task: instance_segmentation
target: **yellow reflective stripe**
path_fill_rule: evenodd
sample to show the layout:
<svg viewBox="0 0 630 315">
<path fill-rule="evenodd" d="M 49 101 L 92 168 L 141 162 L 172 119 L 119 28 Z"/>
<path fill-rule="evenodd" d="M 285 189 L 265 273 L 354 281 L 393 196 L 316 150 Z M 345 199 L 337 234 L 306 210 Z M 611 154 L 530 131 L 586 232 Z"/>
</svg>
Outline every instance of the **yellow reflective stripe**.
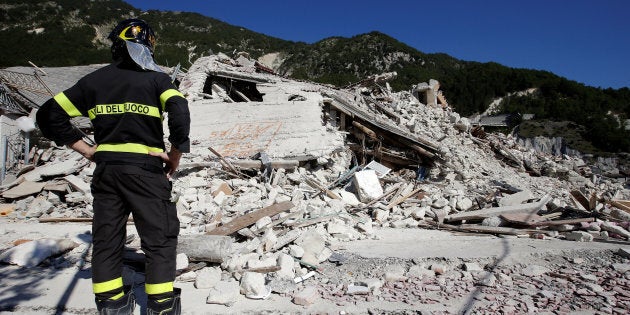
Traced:
<svg viewBox="0 0 630 315">
<path fill-rule="evenodd" d="M 122 277 L 120 277 L 115 279 L 104 282 L 97 283 L 93 283 L 93 292 L 96 294 L 111 291 L 115 289 L 121 288 L 123 285 L 123 281 Z"/>
<path fill-rule="evenodd" d="M 59 104 L 70 117 L 75 117 L 82 116 L 81 112 L 77 109 L 74 105 L 67 97 L 63 92 L 60 93 L 54 96 L 55 101 Z"/>
<path fill-rule="evenodd" d="M 106 151 L 115 152 L 141 153 L 146 154 L 150 152 L 164 152 L 164 150 L 160 148 L 146 146 L 146 145 L 134 143 L 123 143 L 121 144 L 99 144 L 96 150 L 98 152 Z"/>
<path fill-rule="evenodd" d="M 166 102 L 170 97 L 175 96 L 179 96 L 183 98 L 184 98 L 183 94 L 178 91 L 175 89 L 171 89 L 167 90 L 160 95 L 160 101 L 162 106 L 162 110 L 164 111 Z"/>
<path fill-rule="evenodd" d="M 157 107 L 134 103 L 126 103 L 122 104 L 105 104 L 97 105 L 93 108 L 88 111 L 88 115 L 90 119 L 95 119 L 97 115 L 104 115 L 117 114 L 132 113 L 145 115 L 158 118 L 162 118 L 161 117 L 159 110 Z"/>
<path fill-rule="evenodd" d="M 152 295 L 170 292 L 174 291 L 173 290 L 173 282 L 165 282 L 167 283 L 151 284 L 145 284 L 145 292 L 148 294 Z"/>
<path fill-rule="evenodd" d="M 120 292 L 119 294 L 115 295 L 108 299 L 111 300 L 117 300 L 124 296 L 124 291 Z"/>
</svg>

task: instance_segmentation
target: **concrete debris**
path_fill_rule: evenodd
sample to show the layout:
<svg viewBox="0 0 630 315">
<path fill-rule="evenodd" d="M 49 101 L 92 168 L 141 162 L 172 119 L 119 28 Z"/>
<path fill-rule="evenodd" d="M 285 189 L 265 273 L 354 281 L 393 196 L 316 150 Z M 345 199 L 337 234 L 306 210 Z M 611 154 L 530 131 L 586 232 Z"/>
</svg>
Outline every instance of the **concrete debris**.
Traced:
<svg viewBox="0 0 630 315">
<path fill-rule="evenodd" d="M 300 305 L 307 306 L 316 303 L 319 299 L 320 298 L 319 293 L 316 287 L 312 286 L 308 286 L 296 293 L 293 297 L 293 303 Z"/>
<path fill-rule="evenodd" d="M 31 268 L 36 266 L 49 257 L 55 255 L 57 255 L 70 250 L 78 246 L 78 244 L 68 239 L 39 239 L 25 242 L 9 249 L 0 254 L 0 261 L 10 264 L 14 264 L 22 267 Z"/>
<path fill-rule="evenodd" d="M 296 305 L 310 306 L 322 298 L 338 305 L 360 301 L 415 301 L 432 305 L 449 296 L 460 297 L 478 287 L 481 294 L 475 298 L 489 305 L 481 313 L 534 313 L 547 310 L 566 314 L 553 283 L 565 281 L 574 296 L 629 297 L 626 277 L 624 293 L 614 292 L 608 284 L 627 264 L 606 265 L 611 276 L 592 271 L 599 278 L 578 288 L 572 281 L 579 276 L 534 264 L 508 270 L 493 267 L 491 262 L 465 261 L 455 264 L 444 260 L 407 264 L 397 261 L 381 266 L 351 272 L 333 256 L 351 241 L 379 242 L 379 230 L 399 229 L 401 235 L 416 229 L 447 230 L 462 234 L 478 233 L 488 235 L 488 243 L 499 235 L 538 243 L 544 248 L 550 239 L 592 243 L 575 245 L 591 246 L 599 242 L 629 244 L 630 190 L 617 161 L 577 155 L 551 155 L 514 136 L 484 131 L 451 109 L 436 80 L 414 86 L 408 91 L 393 92 L 384 83 L 396 77 L 395 72 L 376 75 L 341 89 L 276 76 L 243 53 L 235 61 L 224 54 L 199 58 L 181 81 L 180 88 L 189 101 L 192 114 L 191 154 L 184 155 L 179 171 L 173 178 L 173 196 L 180 221 L 177 266 L 179 282 L 193 282 L 197 290 L 209 290 L 206 303 L 232 306 L 242 296 L 252 299 L 267 299 L 272 293 L 291 298 Z M 92 216 L 90 184 L 95 165 L 65 147 L 42 147 L 32 165 L 10 175 L 0 188 L 5 204 L 0 209 L 0 218 L 9 222 L 1 226 L 8 231 L 12 222 L 32 224 L 30 218 L 89 222 Z M 58 264 L 80 261 L 73 247 L 55 240 L 33 241 L 1 250 L 3 262 L 34 266 L 47 259 Z M 519 294 L 507 295 L 501 286 L 521 286 Z M 41 242 L 55 254 L 34 254 Z M 544 279 L 549 286 L 532 285 L 532 277 Z M 412 246 L 434 246 L 433 241 L 419 240 Z M 617 259 L 628 259 L 627 249 L 621 248 Z M 10 232 L 0 234 L 10 245 Z M 338 270 L 337 277 L 327 274 L 330 269 Z M 606 304 L 611 312 L 617 304 Z"/>
<path fill-rule="evenodd" d="M 238 281 L 231 280 L 233 281 L 220 281 L 217 283 L 210 289 L 209 294 L 206 300 L 206 304 L 218 304 L 228 306 L 232 306 L 237 301 L 240 294 L 240 286 Z"/>
<path fill-rule="evenodd" d="M 12 199 L 22 198 L 27 196 L 34 195 L 40 193 L 46 184 L 38 182 L 25 181 L 18 185 L 8 190 L 1 194 L 3 198 Z"/>
<path fill-rule="evenodd" d="M 194 283 L 195 288 L 200 289 L 206 289 L 213 288 L 221 279 L 221 274 L 222 272 L 220 268 L 216 267 L 206 267 L 196 272 L 197 276 Z"/>
</svg>

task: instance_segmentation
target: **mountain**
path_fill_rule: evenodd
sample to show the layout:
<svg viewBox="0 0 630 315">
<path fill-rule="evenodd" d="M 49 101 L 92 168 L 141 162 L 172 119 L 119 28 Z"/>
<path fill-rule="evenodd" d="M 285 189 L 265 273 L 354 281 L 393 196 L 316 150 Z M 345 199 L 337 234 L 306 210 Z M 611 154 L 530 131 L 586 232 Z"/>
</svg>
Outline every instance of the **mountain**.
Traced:
<svg viewBox="0 0 630 315">
<path fill-rule="evenodd" d="M 579 134 L 601 150 L 613 152 L 630 151 L 630 132 L 622 128 L 625 121 L 630 118 L 630 89 L 604 89 L 586 86 L 545 71 L 511 68 L 495 63 L 482 63 L 459 60 L 445 54 L 426 54 L 387 35 L 376 31 L 348 38 L 331 37 L 312 44 L 288 41 L 268 36 L 195 13 L 151 10 L 144 12 L 120 0 L 62 0 L 46 1 L 26 0 L 18 1 L 0 0 L 0 67 L 25 66 L 30 61 L 40 66 L 66 66 L 105 63 L 110 61 L 108 33 L 118 21 L 124 18 L 139 17 L 146 20 L 155 29 L 158 39 L 155 53 L 158 63 L 169 66 L 179 63 L 186 69 L 199 57 L 221 52 L 231 55 L 235 52 L 246 51 L 254 58 L 264 57 L 278 73 L 296 78 L 344 86 L 374 74 L 396 71 L 398 76 L 391 84 L 395 90 L 407 90 L 413 85 L 433 78 L 438 80 L 451 105 L 463 116 L 483 112 L 495 98 L 504 97 L 499 108 L 506 113 L 533 113 L 537 119 L 556 121 L 569 120 L 581 126 Z M 507 96 L 534 87 L 537 92 L 518 96 Z M 528 128 L 530 135 L 536 135 L 535 128 Z M 563 130 L 556 130 L 554 136 L 562 135 Z"/>
</svg>

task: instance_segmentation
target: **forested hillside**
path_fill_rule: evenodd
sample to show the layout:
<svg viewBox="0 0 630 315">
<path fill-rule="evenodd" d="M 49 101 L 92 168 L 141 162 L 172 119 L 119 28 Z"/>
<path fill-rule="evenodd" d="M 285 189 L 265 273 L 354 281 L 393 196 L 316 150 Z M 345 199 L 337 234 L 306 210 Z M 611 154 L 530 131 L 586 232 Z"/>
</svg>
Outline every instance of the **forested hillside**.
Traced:
<svg viewBox="0 0 630 315">
<path fill-rule="evenodd" d="M 40 66 L 65 66 L 104 63 L 110 61 L 108 34 L 116 22 L 124 18 L 139 17 L 148 21 L 155 29 L 158 39 L 156 58 L 158 63 L 169 66 L 179 63 L 187 69 L 198 57 L 220 52 L 232 55 L 236 52 L 245 51 L 255 58 L 271 53 L 279 53 L 280 58 L 275 70 L 284 75 L 342 86 L 352 83 L 373 74 L 396 71 L 399 77 L 390 84 L 397 90 L 407 90 L 413 85 L 433 78 L 438 80 L 451 105 L 463 116 L 483 112 L 493 99 L 506 96 L 510 93 L 536 88 L 536 94 L 506 97 L 502 104 L 502 112 L 535 113 L 537 119 L 568 120 L 583 126 L 581 135 L 599 149 L 612 152 L 630 151 L 630 132 L 622 128 L 624 122 L 630 118 L 630 89 L 604 89 L 586 86 L 545 71 L 509 68 L 496 63 L 481 63 L 458 60 L 445 54 L 426 54 L 387 35 L 376 31 L 348 38 L 331 37 L 312 44 L 288 41 L 268 36 L 195 13 L 151 11 L 143 12 L 120 0 L 66 0 L 44 1 L 26 0 L 18 1 L 0 0 L 0 67 L 25 66 L 31 61 Z M 556 135 L 562 135 L 561 129 Z"/>
</svg>

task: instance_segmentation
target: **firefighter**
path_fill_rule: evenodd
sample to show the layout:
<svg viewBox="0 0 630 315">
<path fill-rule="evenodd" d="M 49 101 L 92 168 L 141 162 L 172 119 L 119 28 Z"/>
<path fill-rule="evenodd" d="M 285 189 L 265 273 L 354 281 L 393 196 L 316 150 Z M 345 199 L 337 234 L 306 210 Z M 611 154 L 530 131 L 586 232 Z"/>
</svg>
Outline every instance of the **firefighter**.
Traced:
<svg viewBox="0 0 630 315">
<path fill-rule="evenodd" d="M 175 276 L 176 248 L 179 226 L 175 205 L 170 201 L 171 187 L 170 177 L 177 169 L 182 153 L 189 152 L 190 115 L 187 101 L 153 59 L 155 33 L 145 21 L 138 19 L 129 19 L 121 22 L 113 29 L 108 38 L 112 40 L 112 63 L 83 77 L 72 87 L 58 94 L 42 105 L 37 114 L 37 122 L 44 136 L 54 141 L 58 145 L 66 145 L 96 163 L 91 185 L 94 212 L 92 229 L 93 233 L 92 280 L 97 308 L 100 314 L 132 314 L 135 306 L 135 298 L 130 286 L 123 286 L 122 271 L 123 250 L 126 237 L 126 225 L 130 212 L 141 239 L 141 245 L 146 257 L 146 276 L 147 314 L 177 314 L 181 312 L 180 289 L 172 287 Z M 93 124 L 95 147 L 83 140 L 81 132 L 72 126 L 70 119 L 77 116 L 88 116 Z M 168 112 L 168 121 L 170 149 L 165 148 L 162 117 Z"/>
</svg>

